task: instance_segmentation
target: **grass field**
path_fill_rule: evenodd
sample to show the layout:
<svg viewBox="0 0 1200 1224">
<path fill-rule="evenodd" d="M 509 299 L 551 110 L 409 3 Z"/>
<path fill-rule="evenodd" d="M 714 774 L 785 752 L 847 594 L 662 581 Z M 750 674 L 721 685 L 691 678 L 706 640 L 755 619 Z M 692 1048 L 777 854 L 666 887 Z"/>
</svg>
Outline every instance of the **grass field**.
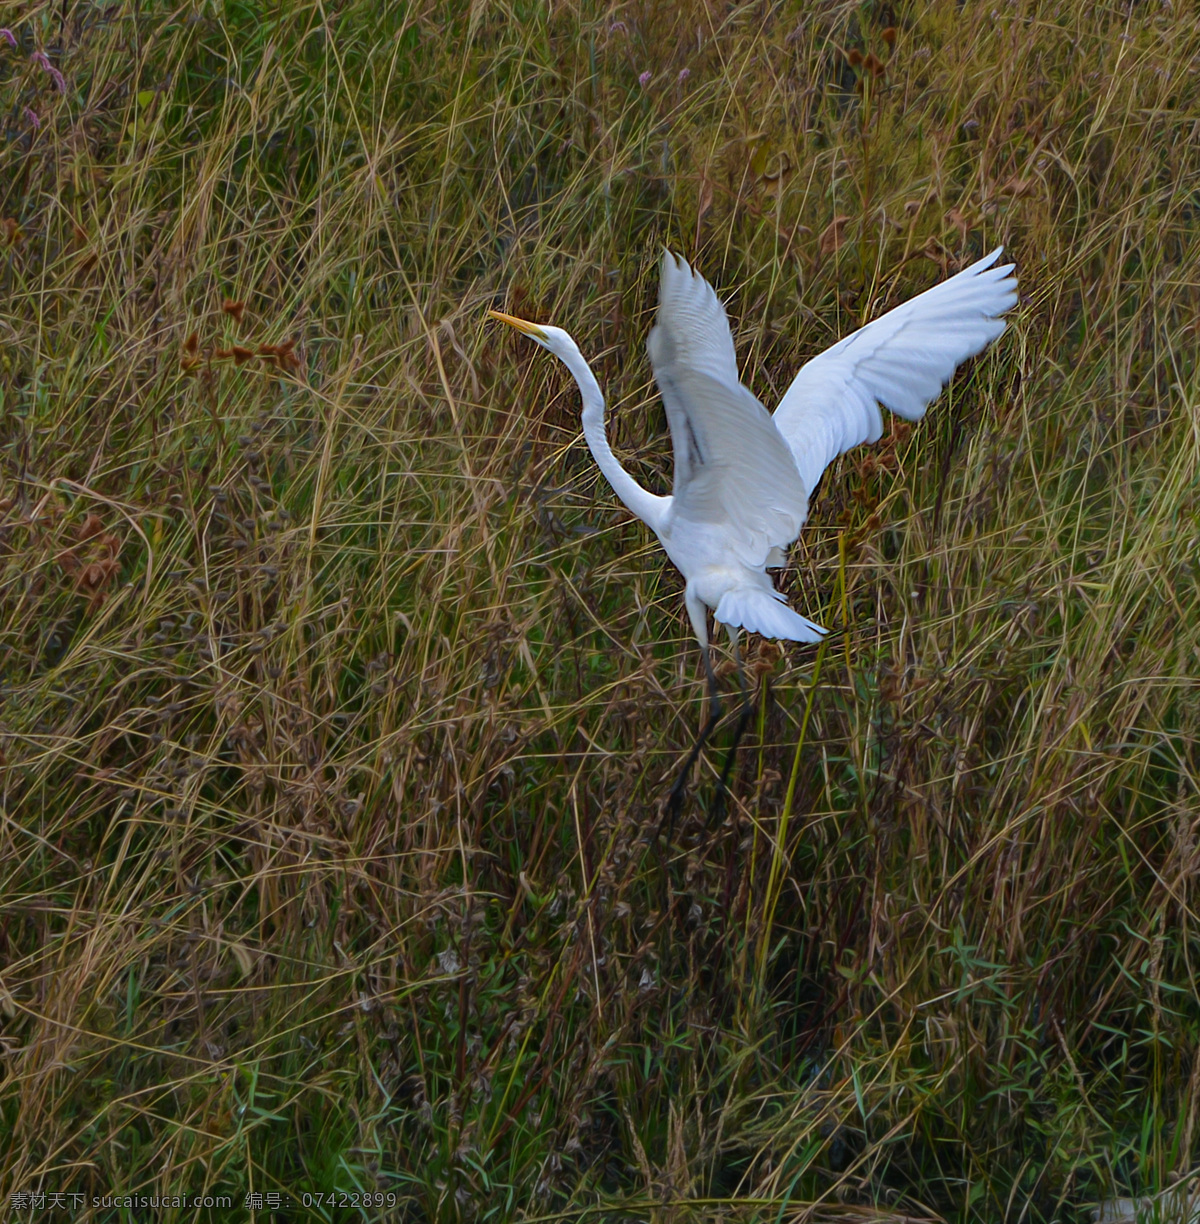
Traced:
<svg viewBox="0 0 1200 1224">
<path fill-rule="evenodd" d="M 0 135 L 0 1191 L 12 1219 L 68 1217 L 12 1206 L 11 1193 L 86 1193 L 75 1220 L 243 1219 L 246 1194 L 291 1196 L 290 1220 L 1077 1221 L 1105 1196 L 1159 1193 L 1199 1165 L 1200 738 L 1200 20 L 1189 3 L 573 3 L 186 0 L 180 5 L 10 0 L 1 10 Z M 750 643 L 757 712 L 737 759 L 725 821 L 707 827 L 731 720 L 718 733 L 668 840 L 661 803 L 703 714 L 703 678 L 673 568 L 599 478 L 580 436 L 575 385 L 557 362 L 485 317 L 491 306 L 570 328 L 608 391 L 613 447 L 644 484 L 669 488 L 670 445 L 645 353 L 663 244 L 688 254 L 728 301 L 746 383 L 772 405 L 806 356 L 1002 242 L 1019 267 L 1021 301 L 1002 340 L 961 372 L 924 421 L 845 457 L 826 474 L 781 584 L 797 609 L 836 630 L 821 648 Z M 105 1195 L 231 1195 L 237 1207 L 106 1208 Z M 357 1210 L 301 1198 L 334 1191 L 360 1195 Z"/>
</svg>

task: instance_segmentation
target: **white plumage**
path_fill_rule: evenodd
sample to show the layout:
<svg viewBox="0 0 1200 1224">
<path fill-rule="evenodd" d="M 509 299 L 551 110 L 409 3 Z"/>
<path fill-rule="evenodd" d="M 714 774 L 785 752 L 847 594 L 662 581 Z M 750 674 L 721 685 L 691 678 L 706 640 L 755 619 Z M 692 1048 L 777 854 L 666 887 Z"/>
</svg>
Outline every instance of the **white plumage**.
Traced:
<svg viewBox="0 0 1200 1224">
<path fill-rule="evenodd" d="M 908 420 L 919 420 L 962 362 L 981 351 L 1005 330 L 1006 322 L 999 317 L 1017 302 L 1014 264 L 995 266 L 1003 248 L 998 248 L 954 276 L 911 299 L 848 336 L 804 365 L 789 386 L 774 414 L 775 424 L 790 446 L 799 471 L 810 493 L 829 462 L 860 443 L 877 441 L 883 432 L 879 403 Z"/>
<path fill-rule="evenodd" d="M 685 579 L 685 603 L 713 683 L 708 652 L 707 609 L 736 636 L 737 628 L 804 643 L 818 640 L 825 630 L 787 606 L 765 570 L 779 564 L 804 523 L 810 495 L 831 460 L 862 442 L 877 441 L 882 432 L 881 404 L 909 420 L 919 420 L 962 361 L 980 351 L 1005 330 L 1003 315 L 1017 301 L 1012 264 L 998 266 L 999 248 L 961 272 L 851 334 L 801 368 L 772 416 L 741 382 L 726 312 L 710 285 L 677 256 L 664 253 L 658 315 L 647 348 L 671 429 L 675 463 L 672 495 L 656 496 L 636 483 L 611 452 L 604 428 L 604 398 L 589 366 L 566 331 L 491 312 L 556 354 L 577 378 L 583 401 L 582 428 L 596 461 L 621 500 L 651 527 Z"/>
</svg>

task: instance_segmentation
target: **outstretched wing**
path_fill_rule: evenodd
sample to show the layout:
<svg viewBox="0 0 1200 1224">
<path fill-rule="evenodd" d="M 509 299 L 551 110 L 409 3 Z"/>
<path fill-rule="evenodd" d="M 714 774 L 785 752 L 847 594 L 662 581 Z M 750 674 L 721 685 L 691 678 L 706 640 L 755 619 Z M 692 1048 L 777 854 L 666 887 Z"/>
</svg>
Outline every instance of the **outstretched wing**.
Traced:
<svg viewBox="0 0 1200 1224">
<path fill-rule="evenodd" d="M 1017 303 L 1013 264 L 994 267 L 1004 248 L 998 248 L 979 261 L 851 334 L 801 367 L 773 415 L 774 423 L 789 445 L 806 488 L 811 492 L 829 462 L 860 443 L 877 441 L 883 432 L 879 403 L 908 420 L 919 420 L 962 362 L 979 352 L 1005 330 L 1006 322 L 998 317 Z"/>
<path fill-rule="evenodd" d="M 717 381 L 734 388 L 740 386 L 734 345 L 725 309 L 711 286 L 680 257 L 665 250 L 661 262 L 660 296 L 657 318 L 648 340 L 651 358 L 656 370 L 659 364 L 676 364 L 708 375 Z"/>
<path fill-rule="evenodd" d="M 659 312 L 647 346 L 671 430 L 675 461 L 672 520 L 722 527 L 734 552 L 749 566 L 763 566 L 772 550 L 785 546 L 797 537 L 807 512 L 807 493 L 789 449 L 764 407 L 738 380 L 733 344 L 724 310 L 710 286 L 684 262 L 666 252 L 663 260 Z"/>
</svg>

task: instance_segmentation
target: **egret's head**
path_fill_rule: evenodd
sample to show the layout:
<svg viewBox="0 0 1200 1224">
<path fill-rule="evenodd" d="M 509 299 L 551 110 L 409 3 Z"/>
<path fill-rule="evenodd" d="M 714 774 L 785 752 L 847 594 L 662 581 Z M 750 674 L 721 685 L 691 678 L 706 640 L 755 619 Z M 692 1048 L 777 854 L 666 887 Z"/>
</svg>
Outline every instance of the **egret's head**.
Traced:
<svg viewBox="0 0 1200 1224">
<path fill-rule="evenodd" d="M 488 316 L 507 324 L 536 341 L 539 345 L 563 359 L 573 350 L 577 351 L 576 347 L 568 334 L 561 329 L 550 325 L 539 325 L 496 310 L 488 310 Z"/>
</svg>

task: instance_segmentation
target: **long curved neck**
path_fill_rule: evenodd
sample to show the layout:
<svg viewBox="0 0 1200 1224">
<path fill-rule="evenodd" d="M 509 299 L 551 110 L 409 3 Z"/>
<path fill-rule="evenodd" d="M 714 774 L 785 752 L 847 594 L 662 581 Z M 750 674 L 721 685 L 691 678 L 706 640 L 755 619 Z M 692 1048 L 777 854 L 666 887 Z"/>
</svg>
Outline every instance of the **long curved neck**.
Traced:
<svg viewBox="0 0 1200 1224">
<path fill-rule="evenodd" d="M 580 389 L 583 404 L 582 425 L 585 438 L 597 464 L 617 495 L 629 510 L 657 531 L 671 499 L 653 494 L 641 486 L 622 466 L 614 454 L 607 440 L 605 424 L 605 400 L 596 378 L 577 347 L 572 344 L 572 350 L 558 353 L 573 375 Z"/>
</svg>

